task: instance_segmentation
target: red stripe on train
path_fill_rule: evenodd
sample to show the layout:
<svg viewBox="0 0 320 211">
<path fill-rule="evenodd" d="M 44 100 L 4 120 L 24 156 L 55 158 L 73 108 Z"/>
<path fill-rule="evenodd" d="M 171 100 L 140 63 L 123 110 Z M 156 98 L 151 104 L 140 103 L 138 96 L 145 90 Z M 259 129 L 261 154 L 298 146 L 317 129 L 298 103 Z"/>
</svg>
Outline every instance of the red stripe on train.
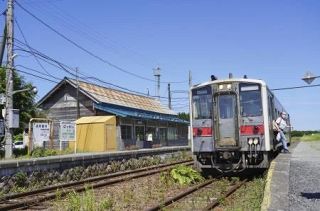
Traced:
<svg viewBox="0 0 320 211">
<path fill-rule="evenodd" d="M 256 135 L 258 134 L 263 135 L 264 133 L 264 125 L 243 125 L 241 126 L 240 127 L 240 134 L 243 135 Z"/>
<path fill-rule="evenodd" d="M 204 137 L 208 137 L 212 136 L 213 132 L 211 127 L 203 127 L 199 128 L 193 128 L 193 135 L 194 137 L 199 136 Z"/>
</svg>

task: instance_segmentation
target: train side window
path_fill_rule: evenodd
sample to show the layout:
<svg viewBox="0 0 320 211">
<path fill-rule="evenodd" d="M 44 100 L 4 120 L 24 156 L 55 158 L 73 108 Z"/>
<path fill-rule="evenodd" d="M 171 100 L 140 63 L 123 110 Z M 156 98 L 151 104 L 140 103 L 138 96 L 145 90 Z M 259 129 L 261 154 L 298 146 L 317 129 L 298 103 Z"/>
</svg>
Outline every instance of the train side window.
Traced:
<svg viewBox="0 0 320 211">
<path fill-rule="evenodd" d="M 192 93 L 192 101 L 193 119 L 211 119 L 212 115 L 212 100 L 211 89 L 210 87 L 207 87 L 196 90 L 193 90 Z"/>
<path fill-rule="evenodd" d="M 268 99 L 268 113 L 269 119 L 273 119 L 273 102 L 271 101 L 273 101 L 271 96 L 269 94 Z"/>
<path fill-rule="evenodd" d="M 240 84 L 240 105 L 241 115 L 244 117 L 262 116 L 262 106 L 261 89 L 259 85 L 253 84 Z"/>
</svg>

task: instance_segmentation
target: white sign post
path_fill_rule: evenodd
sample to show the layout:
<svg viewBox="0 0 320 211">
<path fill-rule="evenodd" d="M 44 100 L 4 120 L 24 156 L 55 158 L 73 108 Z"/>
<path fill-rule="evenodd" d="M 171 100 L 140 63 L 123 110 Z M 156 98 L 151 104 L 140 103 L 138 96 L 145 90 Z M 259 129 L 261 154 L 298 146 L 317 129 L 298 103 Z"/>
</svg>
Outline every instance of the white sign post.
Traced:
<svg viewBox="0 0 320 211">
<path fill-rule="evenodd" d="M 0 96 L 0 105 L 4 105 L 6 102 L 6 98 L 5 94 L 1 93 Z"/>
<path fill-rule="evenodd" d="M 75 123 L 73 122 L 62 122 L 64 121 L 60 122 L 60 138 L 59 136 L 60 142 L 60 150 L 62 150 L 62 141 L 66 142 L 75 139 Z"/>
<path fill-rule="evenodd" d="M 50 139 L 50 127 L 49 123 L 45 123 L 37 122 L 38 123 L 33 123 L 33 139 L 32 137 L 33 143 L 33 148 L 36 147 L 43 147 L 45 141 L 49 141 Z"/>
</svg>

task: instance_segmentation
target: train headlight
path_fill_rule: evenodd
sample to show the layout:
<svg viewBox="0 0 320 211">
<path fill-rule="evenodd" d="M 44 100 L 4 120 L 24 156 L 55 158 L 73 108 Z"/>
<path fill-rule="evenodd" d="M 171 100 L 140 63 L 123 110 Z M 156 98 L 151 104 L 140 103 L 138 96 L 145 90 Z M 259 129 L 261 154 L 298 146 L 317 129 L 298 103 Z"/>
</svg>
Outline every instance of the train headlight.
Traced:
<svg viewBox="0 0 320 211">
<path fill-rule="evenodd" d="M 231 87 L 231 84 L 227 84 L 227 89 L 231 89 L 232 85 Z"/>
<path fill-rule="evenodd" d="M 224 85 L 220 84 L 219 86 L 219 90 L 222 90 L 224 87 Z"/>
<path fill-rule="evenodd" d="M 249 138 L 248 140 L 248 144 L 251 145 L 253 144 L 253 138 Z"/>
<path fill-rule="evenodd" d="M 253 142 L 255 145 L 259 144 L 259 138 L 255 138 L 254 137 Z"/>
</svg>

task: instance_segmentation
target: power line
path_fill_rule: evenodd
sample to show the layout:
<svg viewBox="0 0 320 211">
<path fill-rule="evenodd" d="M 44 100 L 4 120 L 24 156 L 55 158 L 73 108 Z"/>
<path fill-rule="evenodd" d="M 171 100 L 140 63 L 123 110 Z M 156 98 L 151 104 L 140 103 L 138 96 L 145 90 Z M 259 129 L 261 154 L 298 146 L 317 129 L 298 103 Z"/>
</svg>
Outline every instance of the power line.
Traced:
<svg viewBox="0 0 320 211">
<path fill-rule="evenodd" d="M 35 59 L 38 64 L 44 72 L 45 72 L 52 77 L 56 79 L 60 80 L 60 79 L 54 76 L 47 71 L 35 55 L 31 50 L 30 46 L 27 41 L 25 36 L 21 28 L 19 23 L 18 22 L 16 18 L 14 18 L 14 20 L 18 28 L 18 30 L 19 30 L 26 45 L 28 47 L 32 54 L 32 55 Z"/>
<path fill-rule="evenodd" d="M 73 71 L 75 71 L 66 65 L 64 64 L 63 64 L 52 58 L 42 54 L 38 52 L 34 52 L 34 54 L 40 56 L 39 58 L 44 61 L 53 66 L 62 70 L 66 72 L 72 76 L 75 77 L 76 75 L 67 69 L 69 69 Z M 85 81 L 89 82 L 88 79 L 89 79 L 100 82 L 101 83 L 106 84 L 111 86 L 116 87 L 119 89 L 125 90 L 129 92 L 138 94 L 142 95 L 146 95 L 147 94 L 143 93 L 128 89 L 124 87 L 119 86 L 115 84 L 108 82 L 102 80 L 92 76 L 88 76 L 84 74 L 79 71 L 79 75 L 85 76 L 83 77 L 78 77 Z M 32 53 L 28 50 L 20 49 L 16 49 L 22 51 Z M 56 63 L 56 64 L 46 61 L 46 59 Z"/>
<path fill-rule="evenodd" d="M 71 15 L 65 10 L 51 3 L 47 3 L 46 5 L 30 5 L 32 8 L 48 17 L 49 13 L 53 21 L 60 20 L 60 26 L 64 25 L 67 30 L 73 31 L 95 44 L 100 47 L 103 46 L 108 49 L 112 49 L 114 53 L 121 55 L 122 53 L 118 51 L 117 47 L 121 47 L 121 48 L 133 53 L 140 57 L 144 57 L 144 59 L 150 60 L 149 56 L 147 57 L 136 51 L 128 47 L 114 41 L 107 37 L 105 34 L 98 31 L 93 27 L 80 20 L 76 17 Z M 160 63 L 153 59 L 153 63 Z M 107 44 L 103 41 L 108 41 L 108 46 Z M 138 63 L 140 62 L 135 62 Z"/>
<path fill-rule="evenodd" d="M 319 87 L 320 85 L 320 84 L 316 84 L 314 85 L 306 85 L 302 86 L 288 87 L 280 88 L 270 89 L 273 91 L 287 90 L 298 89 L 304 88 Z"/>
<path fill-rule="evenodd" d="M 66 72 L 71 75 L 71 76 L 76 77 L 75 73 L 72 73 L 76 71 L 69 66 L 58 61 L 57 60 L 50 57 L 29 46 L 29 50 L 24 49 L 18 46 L 19 48 L 15 50 L 18 50 L 32 54 L 39 59 L 49 64 Z M 104 81 L 98 78 L 92 76 L 88 76 L 83 73 L 79 71 L 78 74 L 83 76 L 85 77 L 80 77 L 81 79 L 86 81 L 90 83 L 91 82 L 87 80 L 93 80 L 97 82 L 98 82 L 124 90 L 128 92 L 133 93 L 140 95 L 147 96 L 147 94 L 129 89 L 109 82 Z M 16 39 L 20 44 L 26 45 L 26 44 Z M 176 100 L 183 99 L 188 99 L 186 98 L 178 98 L 177 96 Z M 161 97 L 159 98 L 166 99 L 167 99 L 167 97 Z M 148 97 L 157 97 L 155 96 L 150 96 Z"/>
<path fill-rule="evenodd" d="M 59 82 L 49 79 L 45 77 L 44 77 L 34 74 L 21 70 L 17 69 L 14 69 L 18 72 L 28 75 L 44 80 L 51 82 L 55 84 L 58 84 Z M 96 95 L 104 97 L 108 96 L 109 97 L 111 97 L 107 95 L 103 93 L 102 94 L 95 92 L 87 90 L 85 90 L 87 93 Z M 188 105 L 184 106 L 175 106 L 174 105 L 175 109 L 180 109 L 188 107 Z M 83 82 L 86 83 L 88 82 Z M 105 86 L 104 88 L 106 88 Z M 113 99 L 115 99 L 114 97 Z"/>
<path fill-rule="evenodd" d="M 34 77 L 48 81 L 53 83 L 58 84 L 58 82 L 52 80 L 44 77 L 40 76 L 30 73 L 17 69 L 14 69 L 17 71 L 25 74 L 30 75 Z"/>
<path fill-rule="evenodd" d="M 28 70 L 41 74 L 41 75 L 51 77 L 51 75 L 47 74 L 32 68 L 27 67 L 23 65 L 15 65 L 15 69 L 17 67 L 21 67 L 27 70 Z M 54 79 L 61 80 L 63 79 L 57 78 Z"/>
<path fill-rule="evenodd" d="M 76 47 L 85 52 L 91 56 L 104 63 L 107 64 L 115 69 L 116 69 L 122 72 L 136 77 L 141 79 L 149 81 L 156 82 L 155 80 L 133 73 L 124 69 L 97 55 L 92 52 L 71 39 L 66 36 L 51 26 L 35 15 L 25 8 L 18 2 L 16 0 L 16 4 L 23 10 L 39 22 L 64 39 Z M 160 82 L 163 83 L 184 83 L 187 81 L 182 81 L 180 82 Z"/>
<path fill-rule="evenodd" d="M 32 52 L 36 55 L 40 56 L 39 58 L 44 61 L 51 65 L 55 66 L 55 67 L 60 69 L 66 72 L 71 75 L 71 76 L 76 77 L 75 73 L 72 72 L 67 69 L 71 69 L 72 71 L 76 71 L 67 66 L 67 68 L 66 69 L 66 65 L 59 62 L 54 59 L 53 59 L 38 52 Z M 79 71 L 78 73 L 83 76 L 85 77 L 78 77 L 85 81 L 89 82 L 90 79 L 107 85 L 112 86 L 125 91 L 137 94 L 146 96 L 146 94 L 141 92 L 135 91 L 112 83 L 104 81 L 98 78 L 92 76 L 88 76 L 84 74 Z M 32 53 L 27 50 L 21 49 L 16 49 L 19 50 L 23 50 L 21 51 Z M 46 61 L 46 59 L 47 59 L 55 63 L 57 63 L 56 64 Z M 151 97 L 153 97 L 152 95 Z"/>
</svg>

